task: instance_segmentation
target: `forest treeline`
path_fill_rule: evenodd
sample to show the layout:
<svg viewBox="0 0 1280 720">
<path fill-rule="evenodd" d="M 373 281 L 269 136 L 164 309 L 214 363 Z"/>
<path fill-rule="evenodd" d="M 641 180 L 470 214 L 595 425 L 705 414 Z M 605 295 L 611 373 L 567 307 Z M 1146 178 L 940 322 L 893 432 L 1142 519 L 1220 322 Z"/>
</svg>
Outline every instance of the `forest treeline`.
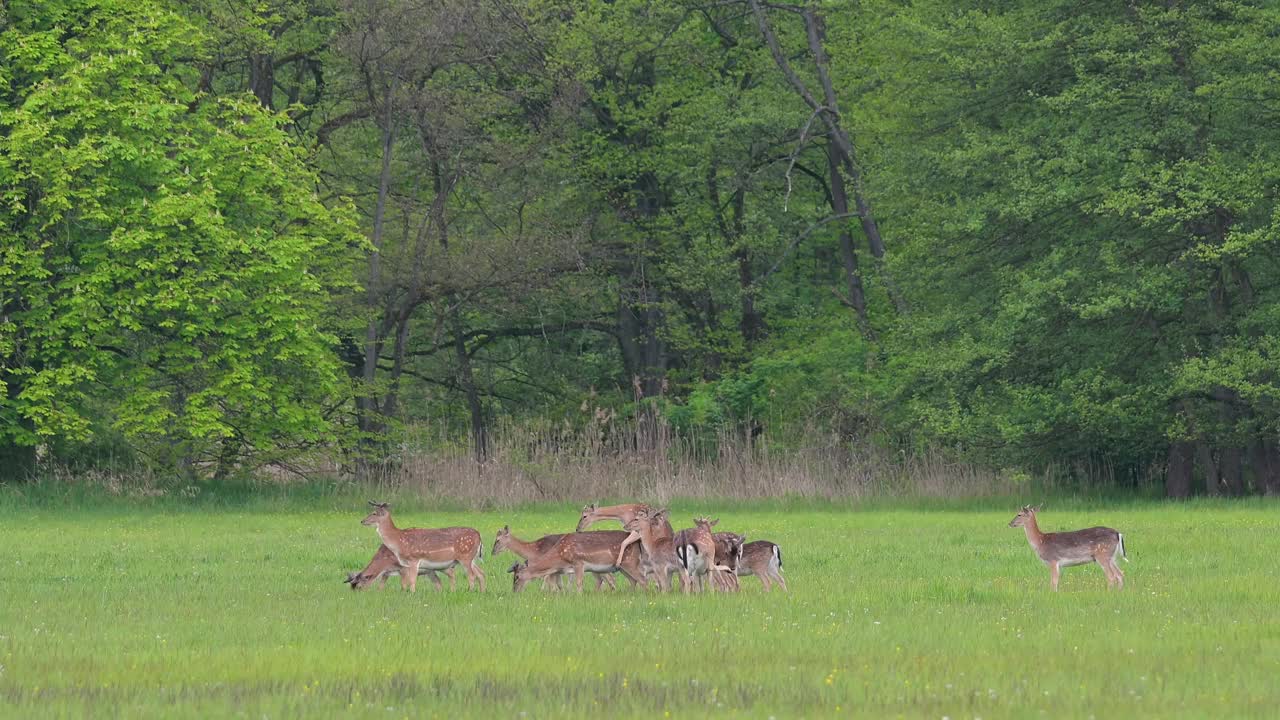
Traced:
<svg viewBox="0 0 1280 720">
<path fill-rule="evenodd" d="M 523 427 L 548 438 L 617 422 L 692 438 L 760 437 L 781 448 L 821 431 L 855 447 L 947 452 L 967 461 L 1034 472 L 1051 464 L 1102 464 L 1130 482 L 1161 482 L 1168 495 L 1280 493 L 1280 220 L 1280 9 L 1265 1 L 861 0 L 780 3 L 761 0 L 187 0 L 4 0 L 0 35 L 0 473 L 17 476 L 39 462 L 121 456 L 214 476 L 315 451 L 377 458 L 415 426 L 446 427 L 484 459 L 496 427 Z"/>
</svg>

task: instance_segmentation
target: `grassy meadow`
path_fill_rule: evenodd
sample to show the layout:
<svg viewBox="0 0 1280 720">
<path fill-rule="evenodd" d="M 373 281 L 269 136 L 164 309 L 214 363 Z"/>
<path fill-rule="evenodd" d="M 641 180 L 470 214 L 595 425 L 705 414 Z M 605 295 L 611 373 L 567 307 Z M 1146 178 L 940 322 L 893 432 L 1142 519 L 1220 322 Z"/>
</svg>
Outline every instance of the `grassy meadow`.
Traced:
<svg viewBox="0 0 1280 720">
<path fill-rule="evenodd" d="M 1280 509 L 1274 502 L 1051 502 L 1040 518 L 1045 531 L 1104 523 L 1124 531 L 1130 560 L 1124 592 L 1109 592 L 1097 565 L 1067 569 L 1057 595 L 1019 530 L 1007 528 L 1017 502 L 834 505 L 796 504 L 674 503 L 677 528 L 704 511 L 721 518 L 721 527 L 781 544 L 791 593 L 764 594 L 756 578 L 744 578 L 740 594 L 692 596 L 626 592 L 552 595 L 535 586 L 513 597 L 507 568 L 515 556 L 490 557 L 494 532 L 507 522 L 521 538 L 573 528 L 577 508 L 566 504 L 530 506 L 508 511 L 439 511 L 406 501 L 393 507 L 401 527 L 467 524 L 483 532 L 489 592 L 436 593 L 424 578 L 414 596 L 398 590 L 351 592 L 340 580 L 362 567 L 379 544 L 358 500 L 314 499 L 209 503 L 33 502 L 8 494 L 0 507 L 0 714 L 15 717 L 458 717 L 982 717 L 1274 717 L 1280 702 Z"/>
</svg>

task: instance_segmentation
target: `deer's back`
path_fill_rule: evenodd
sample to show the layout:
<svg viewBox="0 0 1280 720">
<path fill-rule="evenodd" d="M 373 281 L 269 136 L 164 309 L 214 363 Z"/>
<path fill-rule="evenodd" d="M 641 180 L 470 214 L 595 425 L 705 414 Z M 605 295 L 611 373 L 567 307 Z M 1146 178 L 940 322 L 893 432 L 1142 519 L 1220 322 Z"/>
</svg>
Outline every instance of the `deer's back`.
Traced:
<svg viewBox="0 0 1280 720">
<path fill-rule="evenodd" d="M 1086 562 L 1093 559 L 1095 552 L 1113 550 L 1119 539 L 1119 533 L 1114 529 L 1100 526 L 1080 530 L 1045 534 L 1037 550 L 1040 557 L 1046 561 Z"/>
<path fill-rule="evenodd" d="M 742 549 L 741 566 L 748 568 L 755 574 L 760 573 L 772 563 L 775 556 L 776 544 L 765 540 L 760 540 L 744 544 Z"/>
<path fill-rule="evenodd" d="M 407 551 L 411 556 L 436 557 L 444 557 L 453 554 L 462 557 L 469 557 L 478 549 L 481 542 L 480 534 L 476 529 L 467 527 L 419 528 L 405 530 L 401 532 L 402 554 Z"/>
</svg>

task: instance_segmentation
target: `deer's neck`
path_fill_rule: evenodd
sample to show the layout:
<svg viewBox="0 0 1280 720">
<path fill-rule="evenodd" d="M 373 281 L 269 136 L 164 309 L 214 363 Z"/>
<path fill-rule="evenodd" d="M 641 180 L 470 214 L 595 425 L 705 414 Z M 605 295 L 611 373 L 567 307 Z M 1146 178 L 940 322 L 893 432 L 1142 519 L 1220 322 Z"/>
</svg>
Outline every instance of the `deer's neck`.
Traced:
<svg viewBox="0 0 1280 720">
<path fill-rule="evenodd" d="M 384 518 L 380 519 L 376 526 L 376 530 L 384 545 L 394 553 L 398 561 L 401 559 L 401 532 L 394 524 L 389 515 Z"/>
<path fill-rule="evenodd" d="M 537 543 L 524 541 L 519 539 L 514 536 L 508 536 L 506 546 L 519 556 L 527 560 L 533 559 L 537 554 Z"/>
<path fill-rule="evenodd" d="M 634 519 L 637 513 L 641 510 L 647 510 L 648 506 L 644 505 L 630 504 L 621 505 L 599 508 L 596 513 L 597 518 L 602 519 L 614 519 L 622 521 L 624 524 Z"/>
<path fill-rule="evenodd" d="M 671 537 L 656 535 L 651 529 L 640 534 L 640 539 L 642 546 L 646 553 L 652 558 L 657 558 L 666 554 L 670 554 L 673 550 Z"/>
<path fill-rule="evenodd" d="M 1030 517 L 1023 525 L 1026 536 L 1031 546 L 1038 549 L 1044 541 L 1044 535 L 1039 528 L 1034 517 Z"/>
</svg>

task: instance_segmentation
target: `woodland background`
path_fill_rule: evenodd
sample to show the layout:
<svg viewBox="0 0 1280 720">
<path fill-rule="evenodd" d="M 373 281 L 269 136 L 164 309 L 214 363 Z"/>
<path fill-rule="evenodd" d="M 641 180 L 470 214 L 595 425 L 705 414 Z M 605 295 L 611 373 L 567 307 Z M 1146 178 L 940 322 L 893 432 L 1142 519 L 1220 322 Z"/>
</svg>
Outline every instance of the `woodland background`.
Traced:
<svg viewBox="0 0 1280 720">
<path fill-rule="evenodd" d="M 754 0 L 258 0 L 7 0 L 0 4 L 0 471 L 8 479 L 111 477 L 138 469 L 195 483 L 250 474 L 361 477 L 456 492 L 538 498 L 636 488 L 660 494 L 823 495 L 904 488 L 951 494 L 1040 483 L 1184 496 L 1280 493 L 1280 215 L 1280 8 L 1269 2 L 869 0 L 784 4 Z"/>
</svg>

